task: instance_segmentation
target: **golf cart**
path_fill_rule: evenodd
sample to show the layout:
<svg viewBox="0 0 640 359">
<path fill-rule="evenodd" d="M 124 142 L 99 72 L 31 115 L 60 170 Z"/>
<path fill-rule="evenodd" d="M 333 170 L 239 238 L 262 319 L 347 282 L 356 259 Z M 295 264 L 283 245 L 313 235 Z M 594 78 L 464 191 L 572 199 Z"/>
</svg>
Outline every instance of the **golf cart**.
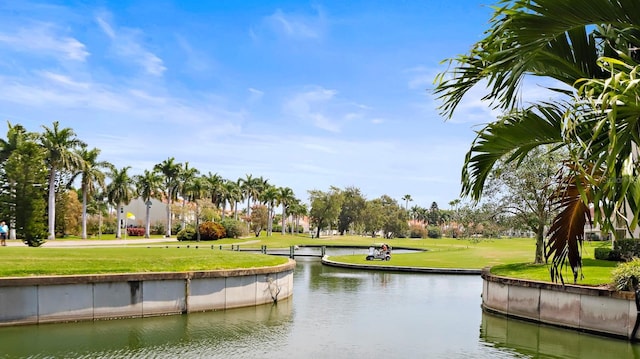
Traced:
<svg viewBox="0 0 640 359">
<path fill-rule="evenodd" d="M 366 260 L 372 260 L 377 259 L 389 261 L 391 258 L 391 248 L 388 244 L 382 243 L 384 244 L 376 245 L 369 247 L 369 252 L 366 257 Z"/>
</svg>

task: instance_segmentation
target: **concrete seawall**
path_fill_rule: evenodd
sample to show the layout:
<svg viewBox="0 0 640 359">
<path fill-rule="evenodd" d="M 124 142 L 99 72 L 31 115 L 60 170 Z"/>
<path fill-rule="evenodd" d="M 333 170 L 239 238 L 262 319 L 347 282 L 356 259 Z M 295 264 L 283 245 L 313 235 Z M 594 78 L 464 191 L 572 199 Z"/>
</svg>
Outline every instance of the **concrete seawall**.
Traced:
<svg viewBox="0 0 640 359">
<path fill-rule="evenodd" d="M 290 297 L 293 293 L 293 273 L 296 261 L 291 260 L 280 266 L 243 269 L 187 272 L 57 276 L 0 278 L 0 326 L 136 317 L 142 317 L 226 309 L 264 304 Z"/>
<path fill-rule="evenodd" d="M 637 341 L 640 337 L 634 330 L 638 316 L 634 292 L 620 292 L 602 288 L 595 288 L 582 286 L 554 284 L 543 282 L 529 281 L 493 276 L 487 267 L 482 273 L 483 282 L 482 303 L 483 310 L 521 319 L 603 335 L 624 338 Z"/>
</svg>

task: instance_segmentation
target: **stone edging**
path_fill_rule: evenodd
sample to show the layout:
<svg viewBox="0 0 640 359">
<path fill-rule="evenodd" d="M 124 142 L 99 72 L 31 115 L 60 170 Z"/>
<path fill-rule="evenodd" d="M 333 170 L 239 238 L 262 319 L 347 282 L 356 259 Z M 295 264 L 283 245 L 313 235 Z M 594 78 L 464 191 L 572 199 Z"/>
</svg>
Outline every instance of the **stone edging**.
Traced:
<svg viewBox="0 0 640 359">
<path fill-rule="evenodd" d="M 544 282 L 526 280 L 497 276 L 490 273 L 490 268 L 484 268 L 481 275 L 483 280 L 482 301 L 483 310 L 493 313 L 533 322 L 540 323 L 606 336 L 624 338 L 634 341 L 638 341 L 637 327 L 638 313 L 633 292 L 623 292 L 601 287 L 592 287 L 576 285 L 566 285 Z"/>
<path fill-rule="evenodd" d="M 357 269 L 391 271 L 412 272 L 421 273 L 444 274 L 473 275 L 480 275 L 482 270 L 474 269 L 450 268 L 438 268 L 416 267 L 385 265 L 371 265 L 355 264 L 333 261 L 324 256 L 322 259 L 322 264 L 337 267 Z"/>
<path fill-rule="evenodd" d="M 0 311 L 0 326 L 108 319 L 142 317 L 227 309 L 260 305 L 288 298 L 293 294 L 293 274 L 296 264 L 294 259 L 278 266 L 228 270 L 219 270 L 186 272 L 140 273 L 28 277 L 0 278 L 0 297 L 3 301 Z"/>
</svg>

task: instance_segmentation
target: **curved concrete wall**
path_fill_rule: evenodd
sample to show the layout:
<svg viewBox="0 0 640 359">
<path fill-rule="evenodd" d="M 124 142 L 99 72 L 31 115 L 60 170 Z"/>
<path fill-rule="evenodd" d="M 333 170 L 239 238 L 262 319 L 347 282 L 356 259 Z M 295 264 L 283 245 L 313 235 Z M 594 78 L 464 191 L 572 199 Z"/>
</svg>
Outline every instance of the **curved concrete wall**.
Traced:
<svg viewBox="0 0 640 359">
<path fill-rule="evenodd" d="M 166 273 L 146 273 L 99 275 L 51 276 L 0 279 L 0 326 L 86 320 L 109 319 L 128 317 L 143 317 L 199 311 L 219 310 L 264 304 L 273 302 L 273 296 L 280 300 L 290 297 L 293 293 L 293 272 L 296 261 L 291 260 L 281 266 L 245 269 Z"/>
<path fill-rule="evenodd" d="M 622 337 L 637 341 L 640 336 L 631 337 L 637 317 L 634 292 L 619 292 L 601 288 L 570 285 L 564 285 L 542 282 L 529 281 L 493 276 L 487 267 L 482 273 L 483 282 L 482 305 L 485 310 L 517 318 L 609 336 Z"/>
</svg>

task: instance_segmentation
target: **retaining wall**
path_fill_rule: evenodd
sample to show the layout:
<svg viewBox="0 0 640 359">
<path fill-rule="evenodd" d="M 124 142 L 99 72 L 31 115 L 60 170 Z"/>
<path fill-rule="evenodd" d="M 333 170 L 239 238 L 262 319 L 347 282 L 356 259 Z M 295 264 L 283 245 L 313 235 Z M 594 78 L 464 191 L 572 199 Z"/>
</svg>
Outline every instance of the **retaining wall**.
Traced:
<svg viewBox="0 0 640 359">
<path fill-rule="evenodd" d="M 271 303 L 276 295 L 278 300 L 290 297 L 293 293 L 293 272 L 296 261 L 291 260 L 281 266 L 245 269 L 166 273 L 147 273 L 92 275 L 54 276 L 0 278 L 0 326 L 133 317 L 144 317 L 201 311 L 220 310 Z"/>
<path fill-rule="evenodd" d="M 632 335 L 638 315 L 636 308 L 634 293 L 613 291 L 608 289 L 530 281 L 495 276 L 490 273 L 489 268 L 485 268 L 482 273 L 483 282 L 482 305 L 484 310 L 512 317 L 609 336 L 622 337 L 632 340 L 640 339 L 638 333 Z"/>
</svg>

